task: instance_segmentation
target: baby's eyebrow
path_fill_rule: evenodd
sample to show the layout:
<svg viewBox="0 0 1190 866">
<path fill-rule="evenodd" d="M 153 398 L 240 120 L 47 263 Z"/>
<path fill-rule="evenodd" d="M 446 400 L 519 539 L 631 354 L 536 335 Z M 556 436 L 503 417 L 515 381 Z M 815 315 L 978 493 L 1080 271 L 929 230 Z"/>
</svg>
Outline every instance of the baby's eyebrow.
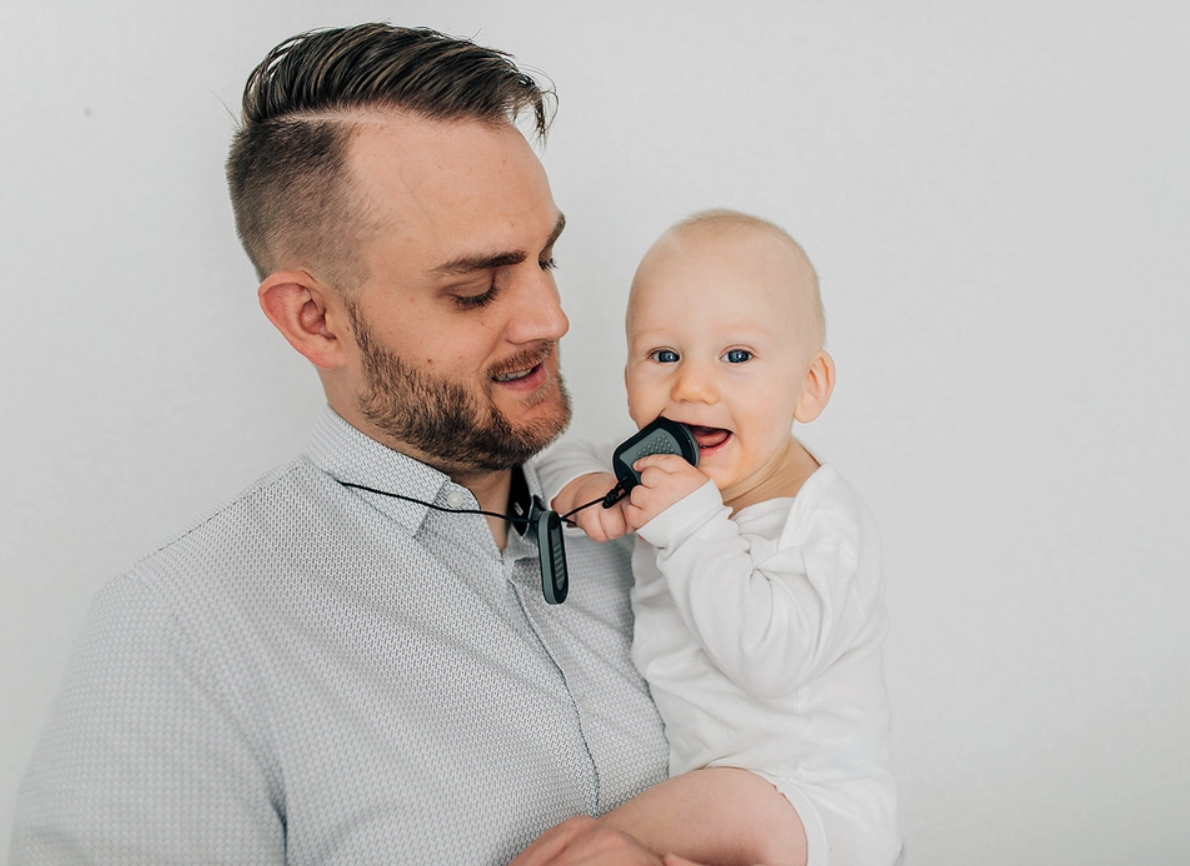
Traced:
<svg viewBox="0 0 1190 866">
<path fill-rule="evenodd" d="M 652 331 L 648 332 L 640 332 L 628 335 L 627 340 L 630 347 L 636 348 L 644 344 L 648 345 L 653 348 L 659 347 L 668 342 L 657 332 Z"/>
</svg>

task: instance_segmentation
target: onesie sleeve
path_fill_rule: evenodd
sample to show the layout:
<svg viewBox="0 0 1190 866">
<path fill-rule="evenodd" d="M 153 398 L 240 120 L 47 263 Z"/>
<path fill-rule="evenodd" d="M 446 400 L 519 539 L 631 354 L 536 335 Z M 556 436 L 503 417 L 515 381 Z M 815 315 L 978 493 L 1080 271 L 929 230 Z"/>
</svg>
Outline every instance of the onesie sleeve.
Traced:
<svg viewBox="0 0 1190 866">
<path fill-rule="evenodd" d="M 533 459 L 532 464 L 538 475 L 544 501 L 549 504 L 567 484 L 582 475 L 594 473 L 612 473 L 611 462 L 615 447 L 615 443 L 573 439 L 564 439 Z"/>
<path fill-rule="evenodd" d="M 640 527 L 637 534 L 655 547 L 657 563 L 682 618 L 716 666 L 746 692 L 760 699 L 773 699 L 791 693 L 820 674 L 855 644 L 872 618 L 875 599 L 867 597 L 860 575 L 859 560 L 846 535 L 810 534 L 799 543 L 786 543 L 759 562 L 754 561 L 751 543 L 731 517 L 712 481 Z M 783 541 L 795 535 L 786 526 Z"/>
<path fill-rule="evenodd" d="M 122 578 L 105 588 L 96 599 L 70 661 L 50 718 L 19 793 L 10 852 L 12 866 L 74 862 L 113 864 L 284 863 L 284 827 L 275 791 L 256 753 L 173 614 L 152 589 L 134 579 Z"/>
</svg>

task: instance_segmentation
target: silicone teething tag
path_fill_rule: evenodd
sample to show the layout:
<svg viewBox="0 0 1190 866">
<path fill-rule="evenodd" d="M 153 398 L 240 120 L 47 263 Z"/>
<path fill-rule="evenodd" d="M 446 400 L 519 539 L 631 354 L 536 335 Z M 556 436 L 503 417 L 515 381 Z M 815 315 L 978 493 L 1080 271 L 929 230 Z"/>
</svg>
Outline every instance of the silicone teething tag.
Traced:
<svg viewBox="0 0 1190 866">
<path fill-rule="evenodd" d="M 557 512 L 545 509 L 543 502 L 535 496 L 533 502 L 533 511 L 535 516 L 543 596 L 548 604 L 555 605 L 563 603 L 568 596 L 568 573 L 562 531 L 562 522 Z"/>
<path fill-rule="evenodd" d="M 677 454 L 695 467 L 699 462 L 699 449 L 693 434 L 687 425 L 660 417 L 623 443 L 614 452 L 612 461 L 613 471 L 618 480 L 617 485 L 604 500 L 603 507 L 610 507 L 640 482 L 640 475 L 632 465 L 641 458 L 655 454 Z"/>
</svg>

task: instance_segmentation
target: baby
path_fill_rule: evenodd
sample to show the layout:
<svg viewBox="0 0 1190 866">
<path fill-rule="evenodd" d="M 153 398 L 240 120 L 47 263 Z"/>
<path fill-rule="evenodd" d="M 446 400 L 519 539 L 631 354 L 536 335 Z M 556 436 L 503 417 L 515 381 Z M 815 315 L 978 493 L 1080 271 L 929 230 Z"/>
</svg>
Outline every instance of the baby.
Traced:
<svg viewBox="0 0 1190 866">
<path fill-rule="evenodd" d="M 812 422 L 828 404 L 835 380 L 835 364 L 824 348 L 824 323 L 815 272 L 801 248 L 783 230 L 760 218 L 721 209 L 696 215 L 672 227 L 649 249 L 634 278 L 627 313 L 628 359 L 625 372 L 629 414 L 639 428 L 661 416 L 690 425 L 701 452 L 697 469 L 676 455 L 653 455 L 635 463 L 642 480 L 615 508 L 585 508 L 573 520 L 597 542 L 636 532 L 633 660 L 649 684 L 669 740 L 671 778 L 602 818 L 659 852 L 675 853 L 699 862 L 813 866 L 887 866 L 897 859 L 901 847 L 889 755 L 889 708 L 882 670 L 881 643 L 887 629 L 876 530 L 865 506 L 835 468 L 816 459 L 791 433 L 793 422 Z M 615 485 L 608 454 L 586 446 L 562 445 L 543 461 L 542 476 L 560 514 L 599 497 Z"/>
</svg>

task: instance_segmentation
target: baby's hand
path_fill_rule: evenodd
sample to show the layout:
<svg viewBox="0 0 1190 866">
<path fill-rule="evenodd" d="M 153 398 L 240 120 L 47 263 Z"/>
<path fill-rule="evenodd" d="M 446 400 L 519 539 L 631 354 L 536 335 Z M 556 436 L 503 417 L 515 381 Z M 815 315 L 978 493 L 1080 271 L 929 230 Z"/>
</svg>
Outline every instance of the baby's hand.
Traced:
<svg viewBox="0 0 1190 866">
<path fill-rule="evenodd" d="M 629 529 L 635 531 L 667 508 L 704 485 L 708 481 L 708 477 L 680 456 L 673 454 L 658 454 L 645 457 L 635 462 L 634 467 L 641 477 L 640 483 L 631 490 L 625 513 Z"/>
<path fill-rule="evenodd" d="M 609 509 L 603 508 L 601 504 L 593 505 L 573 515 L 570 520 L 577 524 L 593 541 L 602 542 L 617 539 L 626 533 L 627 527 L 624 515 L 626 501 L 622 500 Z M 563 515 L 575 508 L 606 495 L 616 484 L 616 478 L 609 473 L 591 473 L 579 477 L 568 483 L 550 503 L 553 510 Z"/>
</svg>

